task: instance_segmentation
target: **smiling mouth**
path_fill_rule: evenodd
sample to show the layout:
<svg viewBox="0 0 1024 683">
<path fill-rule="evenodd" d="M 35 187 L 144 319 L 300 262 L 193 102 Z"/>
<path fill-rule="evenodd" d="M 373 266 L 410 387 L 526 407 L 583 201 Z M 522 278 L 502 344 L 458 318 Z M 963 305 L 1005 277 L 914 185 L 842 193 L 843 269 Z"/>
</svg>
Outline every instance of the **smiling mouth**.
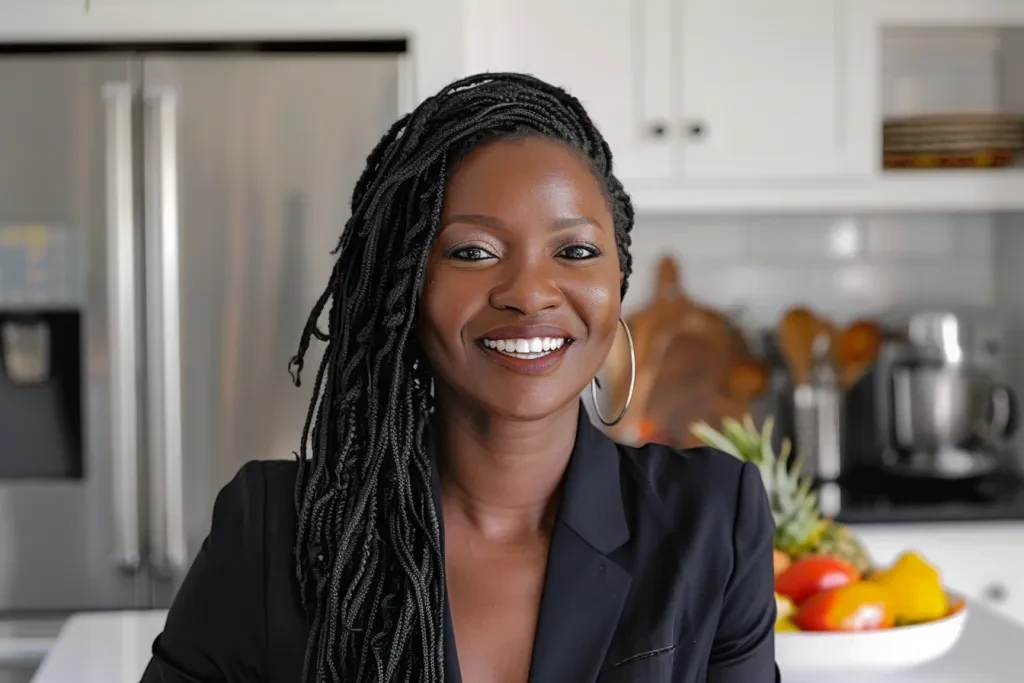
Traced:
<svg viewBox="0 0 1024 683">
<path fill-rule="evenodd" d="M 504 356 L 524 360 L 532 360 L 542 358 L 554 354 L 572 342 L 572 339 L 563 337 L 534 337 L 530 338 L 500 339 L 482 339 L 483 346 Z"/>
</svg>

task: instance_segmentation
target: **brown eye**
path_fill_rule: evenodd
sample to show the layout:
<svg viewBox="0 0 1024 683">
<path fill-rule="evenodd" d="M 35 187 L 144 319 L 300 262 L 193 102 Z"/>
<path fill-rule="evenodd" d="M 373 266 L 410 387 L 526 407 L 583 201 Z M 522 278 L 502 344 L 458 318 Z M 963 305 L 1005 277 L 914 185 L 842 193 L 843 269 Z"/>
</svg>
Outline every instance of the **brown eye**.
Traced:
<svg viewBox="0 0 1024 683">
<path fill-rule="evenodd" d="M 559 252 L 558 257 L 571 260 L 586 260 L 600 256 L 600 251 L 590 246 L 589 245 L 571 245 L 566 247 Z"/>
<path fill-rule="evenodd" d="M 486 260 L 492 258 L 497 258 L 494 254 L 481 247 L 475 246 L 467 246 L 458 248 L 448 253 L 448 258 L 465 261 L 477 261 Z"/>
</svg>

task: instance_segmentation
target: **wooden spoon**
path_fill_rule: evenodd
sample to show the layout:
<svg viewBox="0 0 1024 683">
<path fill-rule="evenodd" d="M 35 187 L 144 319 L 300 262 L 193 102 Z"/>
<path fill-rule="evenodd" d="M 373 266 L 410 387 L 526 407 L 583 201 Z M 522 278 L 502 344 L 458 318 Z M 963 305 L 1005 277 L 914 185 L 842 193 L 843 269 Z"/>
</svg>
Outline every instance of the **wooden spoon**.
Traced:
<svg viewBox="0 0 1024 683">
<path fill-rule="evenodd" d="M 867 371 L 876 361 L 882 341 L 882 332 L 877 324 L 868 320 L 857 320 L 847 327 L 841 334 L 836 345 L 836 363 L 841 385 L 847 389 L 853 386 Z"/>
<path fill-rule="evenodd" d="M 810 372 L 813 359 L 813 347 L 814 341 L 821 329 L 819 321 L 811 311 L 804 307 L 795 307 L 788 310 L 779 324 L 779 339 L 780 349 L 786 362 L 795 385 L 806 384 L 810 378 Z"/>
</svg>

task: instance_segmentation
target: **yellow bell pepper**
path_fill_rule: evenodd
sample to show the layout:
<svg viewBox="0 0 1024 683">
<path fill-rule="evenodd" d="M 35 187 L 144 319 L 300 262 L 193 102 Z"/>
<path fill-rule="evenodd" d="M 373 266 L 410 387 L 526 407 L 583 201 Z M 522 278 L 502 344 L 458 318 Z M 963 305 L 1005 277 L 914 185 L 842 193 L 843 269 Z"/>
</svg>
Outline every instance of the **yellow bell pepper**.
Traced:
<svg viewBox="0 0 1024 683">
<path fill-rule="evenodd" d="M 873 574 L 869 580 L 886 588 L 889 594 L 890 605 L 897 624 L 913 624 L 935 620 L 943 617 L 948 613 L 949 603 L 938 570 L 915 552 L 906 552 L 900 556 L 890 568 Z"/>
<path fill-rule="evenodd" d="M 776 609 L 776 623 L 789 619 L 795 612 L 795 606 L 790 599 L 775 592 Z"/>
<path fill-rule="evenodd" d="M 793 622 L 791 619 L 787 618 L 778 621 L 775 623 L 774 632 L 796 632 L 800 630 Z"/>
</svg>

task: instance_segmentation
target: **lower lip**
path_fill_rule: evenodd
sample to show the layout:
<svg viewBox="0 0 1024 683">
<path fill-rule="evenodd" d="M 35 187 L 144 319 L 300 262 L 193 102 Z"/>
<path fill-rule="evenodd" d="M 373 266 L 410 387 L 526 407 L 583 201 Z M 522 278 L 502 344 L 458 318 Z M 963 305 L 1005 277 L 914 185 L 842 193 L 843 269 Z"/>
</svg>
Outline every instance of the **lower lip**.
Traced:
<svg viewBox="0 0 1024 683">
<path fill-rule="evenodd" d="M 478 347 L 496 363 L 508 369 L 521 374 L 534 375 L 545 374 L 554 368 L 561 360 L 572 343 L 567 341 L 560 347 L 540 357 L 529 359 L 513 357 L 478 343 Z"/>
</svg>

